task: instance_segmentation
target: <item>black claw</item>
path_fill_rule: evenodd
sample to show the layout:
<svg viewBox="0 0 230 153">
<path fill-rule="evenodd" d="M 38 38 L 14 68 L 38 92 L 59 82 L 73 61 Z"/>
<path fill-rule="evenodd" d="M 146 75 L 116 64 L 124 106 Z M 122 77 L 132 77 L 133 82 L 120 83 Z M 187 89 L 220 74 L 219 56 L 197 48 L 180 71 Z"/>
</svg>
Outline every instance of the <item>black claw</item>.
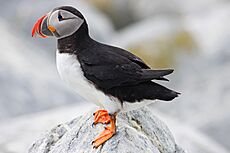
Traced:
<svg viewBox="0 0 230 153">
<path fill-rule="evenodd" d="M 109 124 L 111 122 L 105 122 L 102 124 Z"/>
<path fill-rule="evenodd" d="M 97 147 L 95 146 L 93 146 L 93 149 L 97 149 Z"/>
<path fill-rule="evenodd" d="M 95 114 L 96 113 L 93 113 L 93 117 Z"/>
<path fill-rule="evenodd" d="M 95 123 L 92 123 L 92 127 L 96 126 L 95 125 Z"/>
</svg>

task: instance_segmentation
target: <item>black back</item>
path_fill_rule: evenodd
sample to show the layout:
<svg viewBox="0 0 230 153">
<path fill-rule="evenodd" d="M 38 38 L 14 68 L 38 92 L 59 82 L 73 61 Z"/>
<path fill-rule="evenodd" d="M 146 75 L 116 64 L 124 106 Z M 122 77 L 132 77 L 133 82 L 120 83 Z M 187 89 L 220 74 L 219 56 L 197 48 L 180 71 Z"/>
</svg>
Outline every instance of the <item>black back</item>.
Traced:
<svg viewBox="0 0 230 153">
<path fill-rule="evenodd" d="M 96 41 L 91 38 L 88 33 L 88 28 L 86 20 L 79 29 L 79 30 L 72 35 L 68 37 L 64 38 L 58 40 L 58 48 L 60 53 L 74 54 L 79 62 L 83 71 L 85 77 L 99 90 L 110 96 L 118 98 L 121 102 L 125 101 L 130 102 L 140 101 L 146 99 L 152 100 L 157 99 L 164 100 L 168 101 L 173 99 L 178 96 L 178 93 L 164 87 L 156 83 L 152 82 L 153 79 L 160 80 L 168 80 L 164 76 L 169 74 L 173 72 L 172 70 L 151 70 L 149 66 L 143 62 L 140 58 L 125 50 L 115 47 L 103 44 Z M 84 18 L 80 12 L 73 8 L 69 7 L 61 7 L 58 9 L 64 9 Z"/>
</svg>

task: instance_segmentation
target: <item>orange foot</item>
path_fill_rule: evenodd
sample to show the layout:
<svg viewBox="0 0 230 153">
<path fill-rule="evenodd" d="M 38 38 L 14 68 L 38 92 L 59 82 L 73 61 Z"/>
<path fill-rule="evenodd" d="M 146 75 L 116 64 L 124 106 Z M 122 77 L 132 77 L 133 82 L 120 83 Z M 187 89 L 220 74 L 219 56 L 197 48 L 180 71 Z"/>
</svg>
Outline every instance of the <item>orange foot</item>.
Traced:
<svg viewBox="0 0 230 153">
<path fill-rule="evenodd" d="M 116 124 L 115 126 L 116 119 L 115 115 L 114 115 L 110 117 L 110 126 L 109 124 L 106 128 L 105 126 L 105 130 L 91 143 L 93 143 L 93 147 L 96 148 L 97 148 L 111 138 L 116 132 Z"/>
<path fill-rule="evenodd" d="M 106 124 L 110 123 L 111 118 L 110 115 L 109 115 L 107 110 L 99 110 L 95 112 L 94 115 L 94 121 L 93 125 L 97 125 L 95 124 L 100 123 Z"/>
</svg>

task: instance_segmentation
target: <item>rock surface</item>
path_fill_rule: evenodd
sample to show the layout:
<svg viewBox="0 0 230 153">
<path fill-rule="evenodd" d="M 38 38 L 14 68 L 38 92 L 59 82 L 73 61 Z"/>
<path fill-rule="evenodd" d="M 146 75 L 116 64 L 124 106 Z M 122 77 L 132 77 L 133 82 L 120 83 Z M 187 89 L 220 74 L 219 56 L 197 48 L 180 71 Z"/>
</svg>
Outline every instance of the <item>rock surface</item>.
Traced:
<svg viewBox="0 0 230 153">
<path fill-rule="evenodd" d="M 0 153 L 26 153 L 30 147 L 32 142 L 42 134 L 46 129 L 50 129 L 56 125 L 60 124 L 84 114 L 89 111 L 98 109 L 95 105 L 87 103 L 82 102 L 80 105 L 78 104 L 64 107 L 56 108 L 55 109 L 28 115 L 21 116 L 13 119 L 10 119 L 4 122 L 0 122 L 0 137 L 1 135 L 0 144 Z M 183 123 L 185 122 L 177 121 L 171 117 L 151 109 L 151 112 L 165 122 L 172 132 L 177 143 L 184 149 L 189 153 L 229 153 L 229 151 L 224 148 L 214 140 L 210 139 L 207 135 L 202 134 L 202 133 L 191 126 Z"/>
<path fill-rule="evenodd" d="M 100 153 L 107 153 L 105 152 L 114 153 L 177 153 L 184 153 L 184 150 L 179 147 L 176 143 L 171 133 L 166 125 L 156 117 L 147 109 L 143 109 L 138 111 L 132 111 L 128 113 L 118 115 L 117 122 L 118 129 L 116 134 L 113 138 L 109 140 L 102 146 L 97 149 L 93 149 L 91 142 L 95 137 L 103 131 L 105 125 L 99 124 L 93 127 L 91 125 L 93 121 L 92 112 L 91 112 L 86 115 L 77 118 L 65 124 L 61 124 L 54 128 L 48 132 L 35 142 L 29 150 L 29 153 L 55 153 L 59 152 L 72 153 L 78 152 L 79 153 L 91 153 L 95 152 Z"/>
</svg>

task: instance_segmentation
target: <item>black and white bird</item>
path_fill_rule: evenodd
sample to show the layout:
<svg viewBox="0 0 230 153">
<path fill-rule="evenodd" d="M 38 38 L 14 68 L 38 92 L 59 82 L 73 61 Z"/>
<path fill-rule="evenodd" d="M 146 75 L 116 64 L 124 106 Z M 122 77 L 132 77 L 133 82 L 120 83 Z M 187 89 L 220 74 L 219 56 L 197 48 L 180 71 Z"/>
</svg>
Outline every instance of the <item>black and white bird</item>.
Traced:
<svg viewBox="0 0 230 153">
<path fill-rule="evenodd" d="M 139 58 L 126 50 L 97 42 L 89 36 L 88 26 L 86 21 L 82 14 L 75 8 L 68 6 L 63 6 L 54 9 L 50 12 L 39 19 L 34 26 L 32 32 L 32 36 L 38 36 L 45 38 L 49 36 L 53 36 L 57 38 L 58 45 L 56 55 L 57 68 L 61 78 L 75 90 L 79 94 L 87 100 L 96 104 L 102 108 L 94 113 L 94 124 L 100 123 L 109 124 L 98 138 L 96 138 L 93 142 L 94 147 L 98 147 L 112 137 L 116 131 L 116 114 L 121 111 L 127 111 L 135 109 L 144 105 L 150 104 L 156 100 L 171 101 L 180 94 L 154 82 L 153 80 L 159 80 L 168 81 L 164 76 L 171 74 L 173 71 L 172 69 L 162 70 L 153 70 Z"/>
</svg>

